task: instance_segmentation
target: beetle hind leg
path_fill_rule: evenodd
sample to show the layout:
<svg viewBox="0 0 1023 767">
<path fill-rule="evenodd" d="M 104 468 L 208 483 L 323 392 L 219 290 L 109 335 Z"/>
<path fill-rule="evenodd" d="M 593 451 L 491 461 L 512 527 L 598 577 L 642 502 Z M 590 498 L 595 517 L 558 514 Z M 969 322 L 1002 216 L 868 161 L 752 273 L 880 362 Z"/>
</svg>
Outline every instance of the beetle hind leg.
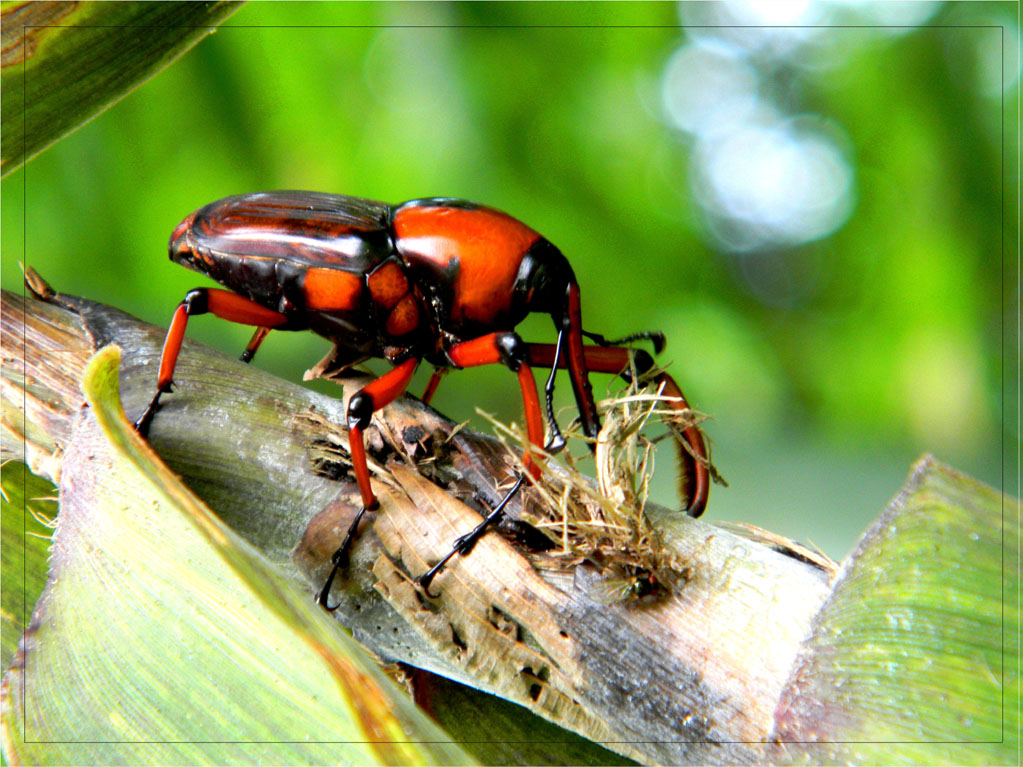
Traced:
<svg viewBox="0 0 1023 767">
<path fill-rule="evenodd" d="M 175 311 L 162 350 L 156 393 L 135 423 L 136 431 L 146 436 L 163 394 L 172 391 L 174 371 L 183 340 L 189 317 L 209 313 L 233 322 L 269 328 L 285 324 L 288 320 L 283 314 L 266 308 L 251 300 L 230 291 L 219 289 L 197 288 L 188 292 Z"/>
</svg>

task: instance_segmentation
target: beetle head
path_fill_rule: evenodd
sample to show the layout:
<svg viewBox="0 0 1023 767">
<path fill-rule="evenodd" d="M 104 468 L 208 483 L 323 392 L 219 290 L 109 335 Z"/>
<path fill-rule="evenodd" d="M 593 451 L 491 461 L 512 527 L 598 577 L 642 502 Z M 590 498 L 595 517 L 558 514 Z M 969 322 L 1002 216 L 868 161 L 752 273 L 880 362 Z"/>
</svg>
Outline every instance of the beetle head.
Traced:
<svg viewBox="0 0 1023 767">
<path fill-rule="evenodd" d="M 550 314 L 559 333 L 559 354 L 564 355 L 562 364 L 568 368 L 584 431 L 589 438 L 595 438 L 599 430 L 599 420 L 588 378 L 583 342 L 579 293 L 574 273 L 564 255 L 546 239 L 540 238 L 530 248 L 522 259 L 514 288 L 513 309 L 517 321 L 532 311 Z M 548 390 L 549 415 L 552 407 Z"/>
<path fill-rule="evenodd" d="M 529 313 L 537 312 L 551 315 L 557 328 L 561 329 L 567 315 L 567 288 L 576 281 L 573 271 L 562 253 L 546 239 L 540 238 L 530 248 L 522 258 L 514 286 L 512 313 L 518 321 Z"/>
</svg>

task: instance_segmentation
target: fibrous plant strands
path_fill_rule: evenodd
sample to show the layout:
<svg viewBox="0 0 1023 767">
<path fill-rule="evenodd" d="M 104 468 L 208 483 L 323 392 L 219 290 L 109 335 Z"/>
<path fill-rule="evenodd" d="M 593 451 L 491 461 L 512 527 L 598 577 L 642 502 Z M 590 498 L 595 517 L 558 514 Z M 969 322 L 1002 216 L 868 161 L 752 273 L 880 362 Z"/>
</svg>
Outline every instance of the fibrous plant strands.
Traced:
<svg viewBox="0 0 1023 767">
<path fill-rule="evenodd" d="M 295 420 L 311 425 L 318 436 L 308 445 L 308 453 L 317 474 L 336 480 L 350 475 L 354 482 L 354 475 L 348 438 L 348 430 L 343 430 L 315 410 L 310 410 L 295 415 Z M 375 481 L 379 481 L 393 487 L 397 487 L 390 474 L 374 456 L 386 453 L 385 443 L 375 428 L 371 427 L 365 434 L 367 445 L 367 466 Z"/>
<path fill-rule="evenodd" d="M 803 544 L 772 532 L 750 523 L 742 522 L 726 522 L 717 524 L 722 528 L 742 537 L 764 545 L 793 558 L 804 561 L 815 566 L 826 573 L 830 579 L 838 574 L 840 565 L 812 543 Z"/>
<path fill-rule="evenodd" d="M 562 453 L 564 466 L 557 470 L 545 470 L 542 478 L 525 492 L 538 495 L 541 501 L 531 508 L 541 510 L 539 516 L 522 519 L 546 534 L 558 548 L 545 554 L 572 561 L 588 560 L 601 568 L 601 579 L 588 587 L 596 601 L 611 602 L 671 595 L 693 577 L 693 571 L 665 542 L 644 513 L 654 466 L 654 441 L 643 433 L 653 415 L 663 418 L 674 441 L 685 445 L 679 431 L 706 418 L 702 414 L 689 410 L 681 413 L 669 406 L 673 400 L 650 388 L 631 384 L 618 395 L 598 403 L 603 425 L 595 443 L 597 485 L 579 472 L 569 451 Z M 481 412 L 493 425 L 500 441 L 538 453 L 518 425 L 508 426 Z M 568 441 L 585 440 L 579 431 L 578 421 L 563 431 Z"/>
</svg>

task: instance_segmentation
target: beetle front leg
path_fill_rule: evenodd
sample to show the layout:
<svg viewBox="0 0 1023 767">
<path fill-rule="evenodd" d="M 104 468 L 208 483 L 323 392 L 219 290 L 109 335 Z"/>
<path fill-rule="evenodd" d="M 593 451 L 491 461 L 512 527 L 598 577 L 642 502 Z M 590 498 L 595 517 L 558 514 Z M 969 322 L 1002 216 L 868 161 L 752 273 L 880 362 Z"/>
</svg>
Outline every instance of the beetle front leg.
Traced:
<svg viewBox="0 0 1023 767">
<path fill-rule="evenodd" d="M 347 567 L 351 548 L 361 521 L 366 511 L 375 511 L 379 503 L 371 487 L 363 433 L 370 424 L 373 413 L 389 404 L 406 389 L 419 363 L 419 358 L 410 358 L 357 392 L 350 398 L 348 407 L 349 445 L 352 463 L 363 506 L 350 525 L 341 544 L 331 557 L 332 568 L 316 599 L 317 603 L 332 613 L 339 605 L 330 606 L 328 602 L 330 590 L 338 573 Z"/>
<path fill-rule="evenodd" d="M 699 426 L 689 425 L 676 432 L 676 436 L 685 442 L 685 446 L 680 446 L 679 456 L 684 484 L 681 494 L 687 501 L 687 513 L 695 518 L 704 512 L 708 498 L 710 482 L 709 459 L 705 441 Z M 598 346 L 584 346 L 582 352 L 587 371 L 618 374 L 629 380 L 630 354 L 634 355 L 632 361 L 638 375 L 643 376 L 654 368 L 654 360 L 648 352 L 620 347 Z M 568 367 L 572 363 L 560 357 L 558 345 L 532 343 L 527 345 L 529 361 L 537 367 Z M 661 386 L 665 395 L 674 399 L 671 408 L 681 414 L 689 410 L 689 406 L 680 388 L 671 376 L 664 371 L 654 376 L 654 381 Z"/>
<path fill-rule="evenodd" d="M 288 320 L 283 314 L 266 308 L 251 300 L 230 291 L 219 289 L 196 288 L 188 292 L 175 311 L 163 346 L 156 392 L 148 405 L 135 423 L 136 430 L 145 437 L 163 394 L 172 391 L 174 371 L 183 340 L 189 317 L 209 313 L 232 322 L 270 328 L 285 324 Z"/>
</svg>

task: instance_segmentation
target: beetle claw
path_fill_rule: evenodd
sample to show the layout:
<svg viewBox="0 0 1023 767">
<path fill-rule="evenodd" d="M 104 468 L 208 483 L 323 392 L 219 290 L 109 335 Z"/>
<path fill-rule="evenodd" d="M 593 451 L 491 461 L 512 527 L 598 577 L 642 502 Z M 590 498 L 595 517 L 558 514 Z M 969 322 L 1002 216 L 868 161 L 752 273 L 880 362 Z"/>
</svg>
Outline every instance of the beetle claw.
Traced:
<svg viewBox="0 0 1023 767">
<path fill-rule="evenodd" d="M 450 551 L 436 564 L 416 580 L 430 599 L 438 598 L 429 592 L 429 586 L 436 575 L 440 572 L 450 559 L 456 555 L 467 556 L 472 550 L 481 537 L 495 524 L 499 521 L 504 514 L 505 507 L 520 489 L 526 478 L 525 474 L 520 474 L 515 483 L 500 502 L 475 528 L 455 540 Z"/>
<path fill-rule="evenodd" d="M 335 562 L 321 590 L 318 594 L 315 601 L 328 612 L 332 613 L 340 607 L 340 602 L 332 606 L 329 603 L 329 595 L 334 579 L 341 568 L 340 564 Z"/>
<path fill-rule="evenodd" d="M 436 573 L 436 568 L 432 568 L 428 572 L 416 579 L 417 584 L 421 587 L 425 595 L 430 599 L 435 599 L 439 598 L 439 594 L 435 594 L 430 591 L 429 588 Z"/>
<path fill-rule="evenodd" d="M 134 423 L 135 430 L 143 437 L 147 437 L 152 420 L 156 412 L 159 408 L 159 401 L 161 396 L 165 393 L 171 393 L 173 390 L 173 382 L 170 381 L 158 387 L 156 392 L 144 411 Z"/>
</svg>

